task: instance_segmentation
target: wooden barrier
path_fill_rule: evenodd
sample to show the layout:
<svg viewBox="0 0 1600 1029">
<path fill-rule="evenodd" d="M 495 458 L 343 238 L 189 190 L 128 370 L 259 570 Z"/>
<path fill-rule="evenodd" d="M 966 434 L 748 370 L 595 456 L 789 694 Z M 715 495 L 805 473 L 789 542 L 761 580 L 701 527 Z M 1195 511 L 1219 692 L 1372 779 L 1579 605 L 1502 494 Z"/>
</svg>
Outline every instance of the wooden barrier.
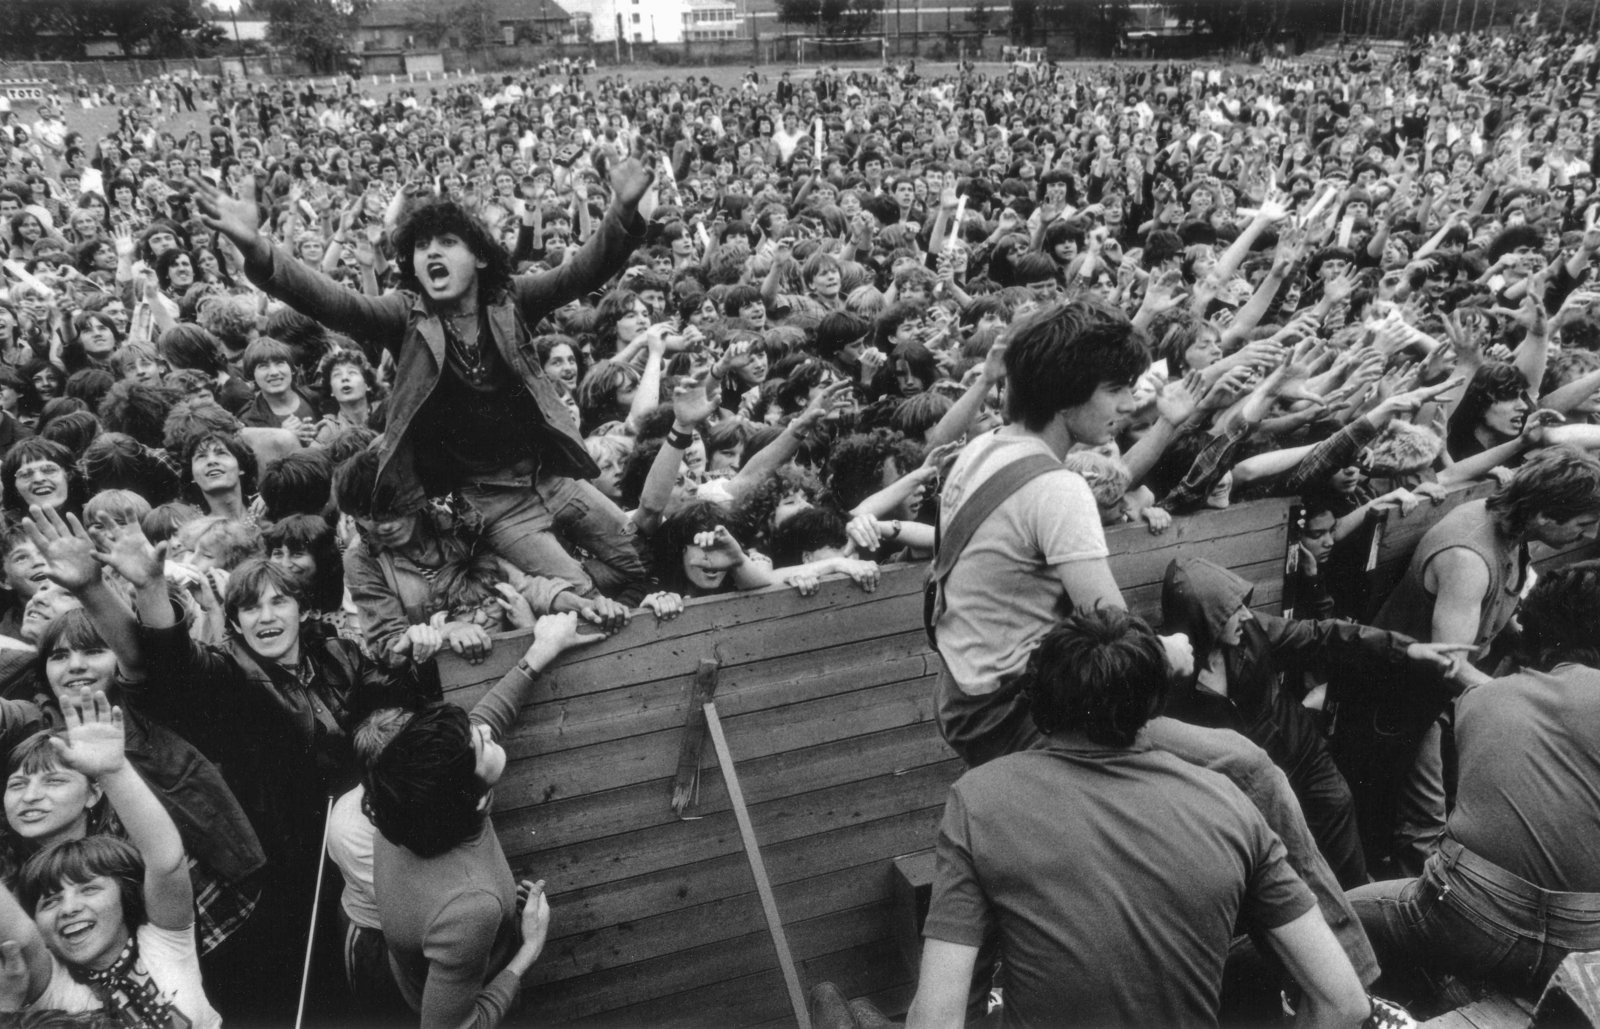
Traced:
<svg viewBox="0 0 1600 1029">
<path fill-rule="evenodd" d="M 1380 515 L 1373 530 L 1372 551 L 1368 577 L 1371 597 L 1385 597 L 1404 575 L 1413 553 L 1425 534 L 1449 513 L 1465 503 L 1488 497 L 1497 488 L 1493 482 L 1474 482 L 1461 485 L 1451 490 L 1444 501 L 1436 505 L 1425 501 L 1406 516 L 1394 510 Z M 1600 557 L 1600 542 L 1586 537 L 1571 547 L 1559 551 L 1537 544 L 1530 549 L 1536 571 L 1544 572 L 1581 560 Z"/>
<path fill-rule="evenodd" d="M 627 1025 L 741 1026 L 790 1019 L 785 989 L 721 775 L 708 747 L 702 766 L 698 804 L 681 820 L 669 806 L 691 683 L 703 658 L 719 662 L 716 701 L 794 956 L 806 988 L 826 979 L 893 1012 L 907 1003 L 915 976 L 896 943 L 892 859 L 931 847 L 948 787 L 962 771 L 934 725 L 934 686 L 940 662 L 928 648 L 921 624 L 923 566 L 889 566 L 874 594 L 834 580 L 809 599 L 787 589 L 692 601 L 676 620 L 658 625 L 646 614 L 611 639 L 576 652 L 544 676 L 506 743 L 510 764 L 495 796 L 495 825 L 515 872 L 546 880 L 553 911 L 550 943 L 529 977 L 521 1022 Z M 1224 563 L 1257 584 L 1253 605 L 1272 612 L 1281 602 L 1289 504 L 1265 501 L 1179 519 L 1164 536 L 1132 524 L 1108 532 L 1112 569 L 1134 611 L 1158 620 L 1161 579 L 1170 560 L 1183 553 Z M 442 657 L 441 674 L 450 700 L 470 706 L 524 654 L 527 634 L 511 634 L 481 666 Z"/>
</svg>

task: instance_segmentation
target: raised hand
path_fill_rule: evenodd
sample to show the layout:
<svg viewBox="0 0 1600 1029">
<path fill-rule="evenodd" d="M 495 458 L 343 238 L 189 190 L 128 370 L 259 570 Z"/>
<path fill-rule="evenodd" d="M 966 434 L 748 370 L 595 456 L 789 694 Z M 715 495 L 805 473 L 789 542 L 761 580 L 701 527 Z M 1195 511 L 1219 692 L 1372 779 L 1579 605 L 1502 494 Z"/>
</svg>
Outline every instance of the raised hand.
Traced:
<svg viewBox="0 0 1600 1029">
<path fill-rule="evenodd" d="M 826 387 L 810 400 L 807 407 L 790 422 L 796 429 L 802 429 L 821 421 L 830 414 L 847 409 L 853 405 L 852 384 L 847 380 L 840 379 L 835 381 Z"/>
<path fill-rule="evenodd" d="M 103 511 L 96 521 L 99 545 L 94 551 L 93 557 L 115 571 L 137 588 L 148 586 L 163 578 L 167 543 L 152 545 L 137 520 L 130 518 L 126 524 L 118 522 Z"/>
<path fill-rule="evenodd" d="M 201 222 L 208 228 L 229 238 L 247 257 L 260 256 L 271 249 L 260 235 L 260 214 L 255 199 L 255 181 L 249 177 L 241 181 L 240 189 L 243 199 L 225 195 L 207 180 L 201 177 L 189 180 L 195 192 Z"/>
<path fill-rule="evenodd" d="M 35 505 L 30 507 L 30 515 L 22 519 L 23 527 L 29 538 L 46 562 L 46 573 L 49 578 L 69 591 L 76 593 L 101 580 L 101 566 L 96 557 L 94 545 L 76 516 L 68 514 L 66 521 L 54 510 Z"/>
<path fill-rule="evenodd" d="M 1203 372 L 1191 372 L 1184 379 L 1169 382 L 1157 397 L 1156 402 L 1158 417 L 1175 427 L 1182 427 L 1193 417 L 1199 405 L 1203 388 Z"/>
<path fill-rule="evenodd" d="M 110 704 L 104 692 L 99 690 L 91 691 L 85 687 L 72 696 L 62 698 L 61 706 L 66 726 L 64 735 L 49 739 L 59 761 L 67 767 L 91 779 L 121 771 L 126 762 L 124 721 L 121 709 Z"/>
<path fill-rule="evenodd" d="M 618 204 L 630 214 L 638 210 L 640 203 L 655 181 L 655 173 L 646 157 L 643 138 L 635 139 L 631 155 L 625 160 L 616 162 L 610 173 L 611 185 Z"/>
<path fill-rule="evenodd" d="M 676 425 L 686 429 L 692 429 L 703 424 L 718 411 L 718 404 L 708 395 L 706 378 L 675 388 L 672 403 Z"/>
<path fill-rule="evenodd" d="M 703 550 L 709 555 L 717 555 L 728 560 L 731 566 L 742 564 L 746 557 L 741 545 L 725 526 L 719 524 L 714 530 L 696 533 L 692 543 Z"/>
</svg>

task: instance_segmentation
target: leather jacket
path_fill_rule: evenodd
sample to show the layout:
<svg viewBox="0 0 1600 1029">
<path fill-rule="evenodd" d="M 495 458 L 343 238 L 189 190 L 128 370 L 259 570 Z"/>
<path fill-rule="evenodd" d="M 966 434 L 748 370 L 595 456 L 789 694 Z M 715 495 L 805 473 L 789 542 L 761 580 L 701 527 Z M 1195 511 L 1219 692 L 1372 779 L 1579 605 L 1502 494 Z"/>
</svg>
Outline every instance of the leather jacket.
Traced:
<svg viewBox="0 0 1600 1029">
<path fill-rule="evenodd" d="M 447 356 L 443 322 L 419 295 L 399 290 L 373 298 L 338 284 L 274 247 L 268 260 L 245 268 L 249 279 L 261 289 L 322 324 L 357 341 L 375 367 L 387 349 L 396 360 L 395 389 L 386 402 L 387 427 L 381 442 L 378 494 L 393 497 L 400 509 L 414 509 L 428 492 L 415 465 L 413 427 L 441 377 Z M 555 386 L 544 373 L 528 329 L 563 305 L 598 288 L 623 269 L 630 253 L 644 240 L 645 222 L 634 212 L 628 225 L 615 205 L 606 214 L 594 236 L 571 259 L 552 271 L 514 276 L 507 291 L 486 301 L 488 324 L 501 358 L 527 389 L 543 420 L 527 427 L 544 471 L 570 478 L 595 478 L 600 469 L 588 455 Z"/>
<path fill-rule="evenodd" d="M 182 620 L 170 628 L 138 630 L 148 674 L 135 702 L 140 710 L 179 733 L 219 766 L 277 867 L 293 867 L 316 859 L 329 797 L 350 789 L 360 778 L 352 746 L 354 731 L 368 714 L 385 707 L 412 707 L 427 699 L 409 675 L 393 672 L 365 657 L 354 642 L 326 634 L 315 621 L 301 622 L 299 672 L 258 658 L 237 639 L 220 648 L 194 642 Z"/>
</svg>

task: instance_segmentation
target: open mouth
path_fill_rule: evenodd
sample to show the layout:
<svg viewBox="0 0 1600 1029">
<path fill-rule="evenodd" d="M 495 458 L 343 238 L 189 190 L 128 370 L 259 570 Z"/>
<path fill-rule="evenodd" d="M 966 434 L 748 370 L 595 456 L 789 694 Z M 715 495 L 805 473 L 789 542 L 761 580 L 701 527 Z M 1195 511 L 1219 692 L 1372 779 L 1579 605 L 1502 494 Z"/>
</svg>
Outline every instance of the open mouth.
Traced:
<svg viewBox="0 0 1600 1029">
<path fill-rule="evenodd" d="M 282 636 L 285 631 L 281 628 L 275 627 L 259 628 L 255 634 L 257 639 L 262 641 L 273 640 Z"/>
<path fill-rule="evenodd" d="M 36 497 L 46 497 L 54 494 L 56 490 L 54 483 L 43 482 L 34 485 L 30 487 L 30 493 Z"/>
<path fill-rule="evenodd" d="M 98 681 L 94 678 L 80 677 L 68 680 L 63 685 L 63 691 L 75 691 L 95 687 Z"/>
<path fill-rule="evenodd" d="M 48 580 L 48 576 L 46 572 L 42 570 L 28 576 L 28 580 L 36 584 L 42 585 Z"/>
<path fill-rule="evenodd" d="M 75 944 L 83 941 L 93 929 L 96 924 L 91 920 L 78 920 L 65 924 L 60 930 L 59 934 L 65 942 Z"/>
<path fill-rule="evenodd" d="M 425 267 L 425 275 L 428 283 L 436 289 L 440 289 L 447 285 L 451 276 L 449 268 L 441 262 L 429 262 Z"/>
<path fill-rule="evenodd" d="M 17 815 L 17 820 L 25 824 L 33 824 L 42 820 L 48 816 L 48 812 L 40 809 L 29 809 L 21 812 Z"/>
</svg>

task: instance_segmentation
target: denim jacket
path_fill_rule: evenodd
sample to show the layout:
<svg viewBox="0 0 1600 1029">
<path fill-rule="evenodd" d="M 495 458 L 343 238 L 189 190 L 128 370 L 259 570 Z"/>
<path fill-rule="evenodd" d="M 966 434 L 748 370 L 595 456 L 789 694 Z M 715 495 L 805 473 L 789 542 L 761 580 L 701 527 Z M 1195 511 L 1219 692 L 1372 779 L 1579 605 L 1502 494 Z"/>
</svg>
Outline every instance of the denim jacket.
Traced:
<svg viewBox="0 0 1600 1029">
<path fill-rule="evenodd" d="M 376 367 L 386 349 L 396 360 L 395 390 L 387 401 L 387 426 L 380 449 L 379 492 L 394 497 L 402 510 L 421 503 L 426 493 L 414 460 L 413 425 L 437 385 L 445 367 L 446 339 L 441 317 L 431 311 L 422 296 L 399 290 L 376 297 L 356 293 L 273 248 L 269 259 L 246 268 L 249 279 L 266 292 L 331 329 L 355 339 Z M 628 225 L 616 206 L 611 207 L 593 237 L 571 259 L 552 271 L 514 276 L 507 291 L 487 303 L 488 324 L 502 360 L 523 381 L 543 420 L 528 426 L 545 471 L 564 477 L 590 479 L 599 474 L 550 379 L 544 373 L 528 328 L 561 306 L 598 288 L 623 268 L 630 253 L 643 241 L 645 225 L 636 212 Z"/>
</svg>

